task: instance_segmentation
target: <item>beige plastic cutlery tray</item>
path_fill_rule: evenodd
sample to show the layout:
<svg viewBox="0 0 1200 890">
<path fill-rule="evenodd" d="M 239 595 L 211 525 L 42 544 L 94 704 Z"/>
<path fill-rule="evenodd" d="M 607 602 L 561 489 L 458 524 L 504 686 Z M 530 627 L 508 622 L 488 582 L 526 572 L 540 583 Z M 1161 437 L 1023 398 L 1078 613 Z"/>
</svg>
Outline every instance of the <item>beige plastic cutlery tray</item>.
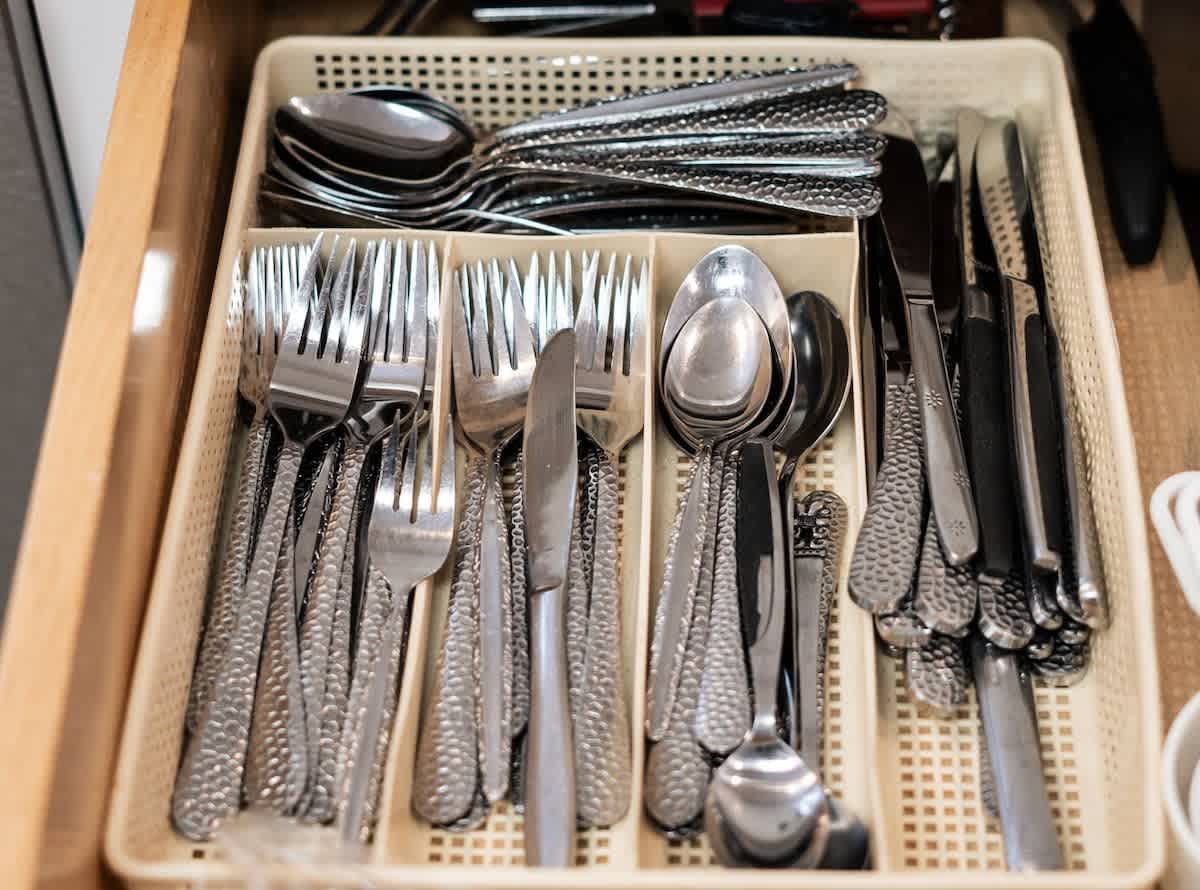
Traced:
<svg viewBox="0 0 1200 890">
<path fill-rule="evenodd" d="M 1116 347 L 1062 62 L 1048 45 L 1026 40 L 948 44 L 795 39 L 568 41 L 307 38 L 281 41 L 264 50 L 256 70 L 220 264 L 131 694 L 106 843 L 108 863 L 131 886 L 237 887 L 253 876 L 281 886 L 641 887 L 974 888 L 1150 888 L 1162 867 L 1162 826 L 1157 788 L 1158 713 L 1147 542 Z M 1047 778 L 1069 872 L 1036 875 L 1006 874 L 1001 836 L 979 800 L 977 726 L 972 702 L 951 720 L 921 717 L 905 694 L 900 664 L 875 653 L 870 621 L 850 604 L 840 585 L 830 647 L 830 685 L 823 766 L 826 781 L 872 825 L 876 870 L 861 873 L 729 872 L 714 866 L 704 840 L 667 841 L 649 825 L 641 807 L 642 709 L 650 617 L 686 461 L 656 422 L 652 392 L 646 402 L 646 432 L 622 458 L 621 534 L 626 685 L 634 734 L 635 783 L 631 813 L 614 827 L 579 834 L 576 869 L 568 873 L 523 868 L 521 817 L 502 809 L 479 831 L 459 835 L 433 829 L 414 818 L 408 801 L 426 671 L 435 656 L 448 577 L 445 571 L 418 592 L 377 837 L 365 863 L 348 864 L 322 843 L 273 851 L 191 844 L 170 828 L 169 801 L 182 740 L 183 713 L 219 521 L 234 426 L 241 307 L 230 305 L 230 282 L 237 255 L 245 246 L 311 236 L 298 230 L 255 230 L 254 196 L 270 111 L 292 94 L 393 81 L 439 93 L 485 127 L 623 89 L 842 57 L 860 65 L 863 85 L 880 90 L 926 134 L 951 130 L 956 105 L 1017 114 L 1028 151 L 1050 291 L 1063 348 L 1085 479 L 1093 501 L 1115 622 L 1095 643 L 1089 676 L 1072 690 L 1038 688 L 1037 700 Z M 442 244 L 444 276 L 462 261 L 512 255 L 524 262 L 533 250 L 598 248 L 647 256 L 652 264 L 650 357 L 669 301 L 689 266 L 711 247 L 734 240 L 760 252 L 787 291 L 821 289 L 843 309 L 853 332 L 857 263 L 856 235 L 843 232 L 758 238 L 634 234 L 561 240 L 422 232 Z M 834 488 L 849 503 L 852 536 L 865 503 L 859 404 L 854 398 L 834 433 L 807 463 L 800 486 Z M 437 359 L 442 384 L 450 377 L 446 350 Z M 448 386 L 441 385 L 434 412 L 446 411 Z"/>
</svg>

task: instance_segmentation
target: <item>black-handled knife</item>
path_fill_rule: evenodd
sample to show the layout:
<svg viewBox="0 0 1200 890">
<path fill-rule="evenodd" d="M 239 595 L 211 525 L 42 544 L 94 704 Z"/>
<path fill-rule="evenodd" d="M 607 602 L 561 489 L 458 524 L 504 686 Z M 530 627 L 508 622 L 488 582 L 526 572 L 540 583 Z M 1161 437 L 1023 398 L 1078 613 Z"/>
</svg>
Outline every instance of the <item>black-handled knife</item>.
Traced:
<svg viewBox="0 0 1200 890">
<path fill-rule="evenodd" d="M 1060 458 L 1061 432 L 1055 387 L 1049 363 L 1042 303 L 1038 290 L 1041 285 L 1041 264 L 1030 193 L 1025 175 L 1018 129 L 1014 120 L 990 119 L 980 131 L 975 154 L 975 180 L 1000 279 L 1002 309 L 1006 335 L 1012 433 L 1017 466 L 1017 486 L 1022 508 L 1027 560 L 1037 570 L 1056 574 L 1060 569 L 1064 538 L 1065 501 Z"/>
</svg>

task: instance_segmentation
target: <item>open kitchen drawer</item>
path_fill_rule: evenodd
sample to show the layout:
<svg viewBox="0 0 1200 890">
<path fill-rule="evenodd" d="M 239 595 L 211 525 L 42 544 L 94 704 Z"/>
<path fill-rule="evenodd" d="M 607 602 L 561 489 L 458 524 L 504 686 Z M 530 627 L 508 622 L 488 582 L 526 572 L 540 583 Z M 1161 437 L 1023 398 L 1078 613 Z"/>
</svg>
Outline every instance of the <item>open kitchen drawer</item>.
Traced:
<svg viewBox="0 0 1200 890">
<path fill-rule="evenodd" d="M 77 286 L 0 650 L 0 761 L 6 769 L 0 830 L 0 887 L 103 885 L 100 845 L 128 682 L 209 298 L 251 68 L 257 49 L 272 35 L 303 30 L 351 30 L 372 2 L 339 2 L 337 20 L 306 21 L 302 4 L 213 0 L 142 0 L 135 10 L 104 169 Z M 1145 317 L 1159 286 L 1171 298 L 1170 335 L 1190 341 L 1189 355 L 1200 355 L 1200 289 L 1174 217 L 1164 247 L 1172 264 L 1131 282 L 1115 251 L 1104 259 L 1140 298 L 1125 305 L 1112 285 L 1112 311 L 1122 340 L 1124 370 L 1145 388 L 1128 387 L 1146 480 L 1175 470 L 1191 429 L 1200 428 L 1200 408 L 1183 384 L 1155 388 L 1154 383 L 1174 379 L 1179 350 L 1160 350 L 1146 331 L 1163 331 L 1163 317 Z M 1176 623 L 1169 631 L 1181 639 L 1196 626 Z M 1164 677 L 1179 685 L 1186 680 L 1165 664 Z M 1191 662 L 1190 686 L 1200 687 L 1200 668 Z M 1138 415 L 1158 420 L 1147 429 L 1137 426 Z M 1101 244 L 1114 243 L 1101 219 Z M 1141 448 L 1142 435 L 1152 435 L 1152 449 Z M 1160 588 L 1167 575 L 1156 566 Z"/>
</svg>

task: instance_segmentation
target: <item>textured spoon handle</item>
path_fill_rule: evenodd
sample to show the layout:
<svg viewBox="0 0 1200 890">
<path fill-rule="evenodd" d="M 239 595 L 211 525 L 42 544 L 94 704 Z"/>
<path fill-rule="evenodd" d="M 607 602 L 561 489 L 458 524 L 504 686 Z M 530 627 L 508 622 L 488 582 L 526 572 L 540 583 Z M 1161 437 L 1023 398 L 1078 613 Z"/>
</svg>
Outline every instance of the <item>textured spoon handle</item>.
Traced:
<svg viewBox="0 0 1200 890">
<path fill-rule="evenodd" d="M 293 815 L 301 801 L 308 783 L 309 753 L 302 686 L 295 605 L 293 563 L 294 527 L 289 516 L 279 554 L 270 602 L 252 721 L 245 786 L 249 806 L 265 808 L 283 815 Z"/>
<path fill-rule="evenodd" d="M 600 452 L 598 461 L 597 498 L 591 596 L 587 625 L 586 660 L 581 719 L 576 722 L 577 815 L 584 825 L 595 827 L 610 826 L 627 814 L 632 792 L 632 763 L 629 715 L 625 695 L 622 661 L 620 552 L 618 538 L 619 483 L 614 457 Z"/>
<path fill-rule="evenodd" d="M 735 452 L 726 457 L 722 472 L 708 643 L 698 698 L 695 730 L 698 741 L 707 751 L 716 756 L 725 756 L 739 745 L 750 727 L 751 705 L 745 646 L 743 638 L 737 576 L 737 488 L 738 458 Z"/>
<path fill-rule="evenodd" d="M 860 167 L 870 169 L 869 165 L 879 159 L 887 140 L 875 133 L 812 134 L 758 137 L 751 142 L 739 136 L 697 136 L 660 139 L 632 139 L 576 145 L 554 145 L 530 147 L 513 152 L 505 157 L 547 160 L 568 159 L 597 164 L 612 161 L 628 161 L 719 164 L 723 162 L 770 162 L 835 171 L 839 168 Z"/>
<path fill-rule="evenodd" d="M 625 140 L 639 138 L 674 138 L 696 135 L 794 135 L 865 130 L 880 123 L 887 114 L 887 102 L 879 93 L 863 90 L 841 91 L 762 100 L 743 105 L 714 110 L 683 109 L 632 120 L 602 120 L 505 141 L 504 150 L 533 145 Z"/>
<path fill-rule="evenodd" d="M 902 387 L 889 384 L 887 396 L 889 420 L 884 453 L 856 542 L 849 575 L 849 592 L 855 604 L 876 614 L 894 611 L 910 589 L 922 534 L 924 500 L 919 418 L 916 408 L 916 390 L 911 373 Z"/>
<path fill-rule="evenodd" d="M 707 445 L 698 452 L 693 462 L 670 536 L 661 585 L 658 595 L 651 648 L 646 710 L 646 735 L 652 741 L 661 741 L 669 725 L 689 639 L 688 625 L 693 619 L 697 584 L 701 569 L 702 543 L 706 536 L 712 451 Z"/>
<path fill-rule="evenodd" d="M 690 621 L 684 619 L 686 653 L 682 663 L 677 693 L 674 697 L 667 727 L 660 740 L 650 747 L 646 761 L 645 796 L 647 812 L 656 823 L 667 831 L 676 831 L 690 826 L 701 817 L 711 772 L 710 759 L 696 739 L 694 731 L 697 704 L 709 636 L 712 588 L 710 571 L 702 570 L 695 588 L 694 605 Z M 716 462 L 705 460 L 707 466 L 698 468 L 713 477 L 713 486 L 705 485 L 704 527 L 716 524 L 719 510 L 719 497 L 707 493 L 719 491 L 721 473 L 710 469 Z M 711 559 L 701 564 L 711 566 Z"/>
<path fill-rule="evenodd" d="M 285 440 L 281 449 L 267 507 L 239 605 L 236 622 L 214 679 L 212 697 L 185 749 L 177 779 L 172 805 L 173 824 L 189 839 L 208 840 L 220 822 L 239 811 L 260 662 L 274 578 L 287 529 L 293 491 L 303 451 L 299 444 Z"/>
<path fill-rule="evenodd" d="M 901 599 L 894 610 L 875 615 L 876 630 L 885 643 L 903 650 L 919 648 L 927 644 L 933 632 L 922 622 L 913 605 L 913 596 L 907 592 Z"/>
<path fill-rule="evenodd" d="M 511 734 L 514 739 L 525 730 L 529 708 L 528 598 L 525 507 L 524 502 L 524 452 L 522 446 L 516 458 L 509 532 L 512 603 L 512 630 L 513 670 Z"/>
<path fill-rule="evenodd" d="M 474 456 L 468 468 L 464 502 L 458 529 L 455 573 L 450 592 L 446 623 L 436 668 L 433 693 L 422 724 L 413 790 L 413 807 L 420 816 L 437 826 L 452 823 L 469 813 L 476 793 L 479 764 L 476 713 L 475 659 L 478 639 L 476 607 L 478 540 L 488 457 Z"/>
<path fill-rule="evenodd" d="M 538 116 L 502 129 L 494 135 L 498 144 L 510 143 L 535 134 L 572 131 L 585 124 L 610 124 L 656 117 L 667 111 L 678 112 L 685 110 L 712 112 L 719 109 L 751 104 L 770 98 L 778 100 L 828 89 L 847 83 L 859 75 L 856 66 L 846 62 L 821 64 L 795 69 L 737 74 L 720 79 L 644 89 L 631 94 L 597 100 Z"/>
<path fill-rule="evenodd" d="M 265 453 L 269 442 L 269 420 L 264 416 L 252 421 L 248 428 L 245 446 L 239 467 L 231 519 L 217 578 L 212 594 L 207 621 L 197 658 L 191 686 L 185 726 L 192 735 L 198 731 L 201 717 L 213 695 L 213 684 L 236 624 L 240 597 L 245 585 L 247 570 L 253 544 Z"/>
<path fill-rule="evenodd" d="M 354 561 L 353 533 L 359 482 L 366 455 L 367 445 L 344 433 L 341 452 L 316 554 L 316 568 L 301 629 L 300 654 L 309 750 L 313 755 L 310 765 L 312 774 L 305 817 L 310 821 L 323 822 L 333 817 L 333 787 L 336 765 L 336 748 L 345 708 L 350 668 L 350 590 L 345 584 L 345 565 Z"/>
<path fill-rule="evenodd" d="M 1019 649 L 1025 647 L 1033 638 L 1036 629 L 1029 607 L 1024 585 L 1023 572 L 1015 569 L 1000 583 L 981 581 L 978 586 L 979 611 L 978 629 L 986 640 L 1005 649 Z"/>
<path fill-rule="evenodd" d="M 507 796 L 510 774 L 512 669 L 511 569 L 509 563 L 509 544 L 502 500 L 500 451 L 486 458 L 487 470 L 480 537 L 478 630 L 479 636 L 478 676 L 478 724 L 480 764 L 484 793 L 490 804 Z"/>
<path fill-rule="evenodd" d="M 881 203 L 881 194 L 878 184 L 870 178 L 824 176 L 740 170 L 735 166 L 722 167 L 686 166 L 628 161 L 605 162 L 601 165 L 571 160 L 548 161 L 518 159 L 504 162 L 506 167 L 527 172 L 591 177 L 606 180 L 674 189 L 741 201 L 790 211 L 860 219 L 877 212 Z"/>
</svg>

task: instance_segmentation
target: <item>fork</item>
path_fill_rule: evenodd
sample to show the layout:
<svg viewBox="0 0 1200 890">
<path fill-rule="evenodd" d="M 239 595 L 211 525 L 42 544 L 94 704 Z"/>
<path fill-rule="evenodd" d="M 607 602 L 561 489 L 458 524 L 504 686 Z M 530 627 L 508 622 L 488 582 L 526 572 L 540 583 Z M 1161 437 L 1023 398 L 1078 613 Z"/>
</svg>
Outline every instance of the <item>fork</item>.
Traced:
<svg viewBox="0 0 1200 890">
<path fill-rule="evenodd" d="M 369 451 L 394 423 L 407 424 L 422 403 L 426 373 L 427 306 L 431 292 L 436 295 L 436 249 L 418 240 L 412 244 L 410 264 L 404 240 L 370 242 L 359 278 L 359 297 L 371 307 L 366 350 L 369 355 L 358 394 L 348 411 L 341 440 L 341 457 L 330 505 L 320 537 L 321 544 L 302 631 L 301 650 L 310 751 L 315 753 L 305 819 L 312 822 L 327 822 L 335 813 L 334 787 L 351 676 L 351 601 L 361 513 L 356 510 L 360 479 Z"/>
<path fill-rule="evenodd" d="M 422 441 L 417 423 L 411 424 L 405 437 L 399 423 L 393 425 L 383 452 L 367 534 L 370 558 L 368 591 L 389 601 L 382 623 L 369 630 L 376 637 L 369 660 L 356 668 L 356 677 L 338 767 L 338 823 L 342 840 L 367 842 L 370 834 L 387 753 L 403 657 L 402 636 L 408 620 L 410 591 L 441 568 L 450 552 L 454 526 L 455 486 L 455 456 L 449 414 L 441 428 L 440 442 L 435 442 L 433 426 Z M 435 464 L 434 446 L 440 446 L 441 457 Z"/>
<path fill-rule="evenodd" d="M 621 450 L 642 431 L 645 387 L 645 306 L 649 285 L 648 265 L 643 259 L 636 284 L 631 279 L 633 257 L 626 256 L 620 280 L 616 280 L 615 255 L 610 256 L 607 272 L 596 286 L 599 253 L 584 258 L 581 295 L 574 322 L 577 341 L 576 374 L 577 425 L 598 448 L 595 480 L 589 472 L 588 486 L 596 485 L 594 524 L 584 666 L 575 736 L 578 817 L 588 826 L 610 826 L 628 811 L 632 786 L 631 742 L 621 666 L 621 619 L 619 550 L 617 536 L 619 489 L 617 469 Z"/>
<path fill-rule="evenodd" d="M 455 339 L 452 352 L 457 407 L 463 432 L 479 451 L 472 460 L 486 460 L 478 560 L 479 694 L 479 746 L 484 796 L 492 803 L 506 796 L 510 775 L 513 659 L 512 596 L 507 532 L 501 501 L 499 462 L 502 451 L 521 429 L 535 360 L 532 336 L 516 278 L 510 274 L 505 281 L 495 260 L 486 267 L 478 261 L 471 275 L 460 275 L 460 286 L 466 285 L 462 300 L 455 304 Z"/>
</svg>

